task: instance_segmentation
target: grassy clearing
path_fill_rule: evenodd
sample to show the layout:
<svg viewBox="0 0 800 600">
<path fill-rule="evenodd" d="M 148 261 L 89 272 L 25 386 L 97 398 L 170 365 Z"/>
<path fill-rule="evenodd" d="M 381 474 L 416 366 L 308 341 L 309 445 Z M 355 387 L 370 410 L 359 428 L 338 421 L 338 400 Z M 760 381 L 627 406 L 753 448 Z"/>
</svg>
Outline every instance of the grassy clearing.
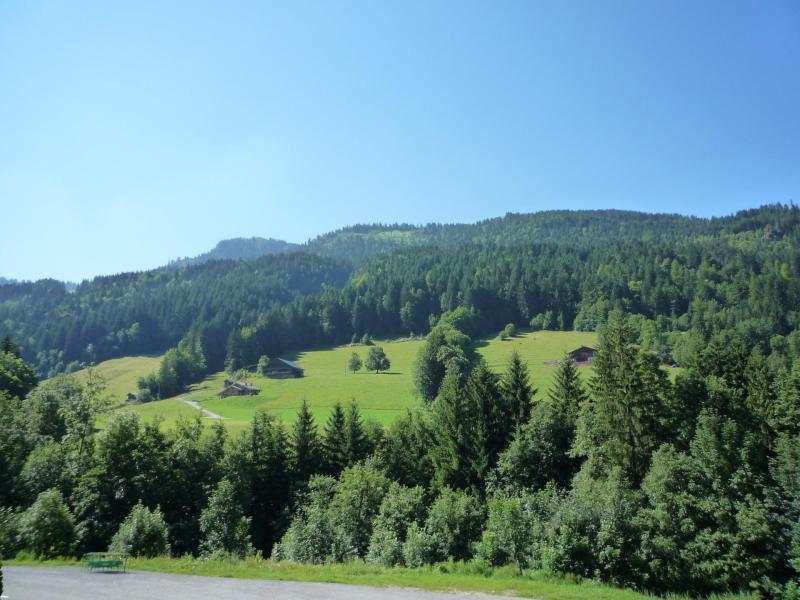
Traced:
<svg viewBox="0 0 800 600">
<path fill-rule="evenodd" d="M 137 392 L 137 379 L 158 369 L 162 356 L 132 356 L 104 361 L 92 368 L 105 378 L 108 384 L 108 391 L 115 403 L 120 403 L 126 401 L 128 392 Z M 75 373 L 76 377 L 82 380 L 86 378 L 87 370 L 83 369 Z"/>
<path fill-rule="evenodd" d="M 265 409 L 283 421 L 292 422 L 303 399 L 307 400 L 318 423 L 324 422 L 335 403 L 356 399 L 365 418 L 388 424 L 408 410 L 418 408 L 420 403 L 414 395 L 412 374 L 414 360 L 422 339 L 378 342 L 384 348 L 392 363 L 391 371 L 379 374 L 363 372 L 352 374 L 345 369 L 351 352 L 356 351 L 365 359 L 368 347 L 348 345 L 304 352 L 285 357 L 297 361 L 305 370 L 305 378 L 277 380 L 252 376 L 249 381 L 261 389 L 261 393 L 255 396 L 220 398 L 216 395 L 227 375 L 222 372 L 213 374 L 194 387 L 193 391 L 177 398 L 121 409 L 136 412 L 144 418 L 163 417 L 165 427 L 170 427 L 179 416 L 195 416 L 197 411 L 184 403 L 187 399 L 196 401 L 204 408 L 225 418 L 226 426 L 233 434 L 247 426 L 256 410 Z M 477 350 L 497 373 L 504 369 L 513 350 L 517 350 L 528 364 L 533 384 L 544 395 L 556 368 L 545 363 L 559 358 L 567 351 L 581 345 L 596 344 L 596 334 L 588 332 L 564 332 L 542 331 L 523 333 L 507 341 L 489 338 L 476 342 Z"/>
<path fill-rule="evenodd" d="M 535 571 L 519 575 L 511 568 L 484 570 L 470 564 L 448 563 L 417 569 L 377 567 L 358 562 L 327 565 L 308 565 L 274 562 L 257 558 L 238 561 L 187 558 L 134 559 L 128 564 L 132 570 L 234 578 L 355 584 L 382 587 L 403 587 L 452 592 L 470 592 L 558 600 L 639 600 L 652 597 L 630 590 L 620 589 L 592 582 L 557 576 Z M 76 566 L 76 561 L 24 561 L 8 561 L 9 566 Z M 747 600 L 753 597 L 748 595 L 723 595 L 714 598 Z"/>
</svg>

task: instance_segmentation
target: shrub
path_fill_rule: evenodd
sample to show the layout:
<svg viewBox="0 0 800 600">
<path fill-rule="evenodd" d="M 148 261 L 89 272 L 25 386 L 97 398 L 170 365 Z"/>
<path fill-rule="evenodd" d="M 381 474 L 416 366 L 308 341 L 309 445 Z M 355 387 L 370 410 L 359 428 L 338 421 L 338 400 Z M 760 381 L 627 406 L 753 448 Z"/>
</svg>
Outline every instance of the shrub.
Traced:
<svg viewBox="0 0 800 600">
<path fill-rule="evenodd" d="M 53 489 L 40 493 L 33 505 L 24 512 L 20 519 L 20 536 L 26 548 L 33 552 L 37 557 L 48 558 L 63 556 L 70 556 L 74 551 L 78 537 L 74 517 L 64 504 L 61 492 Z"/>
<path fill-rule="evenodd" d="M 200 530 L 204 535 L 204 539 L 201 544 L 201 550 L 205 556 L 221 552 L 243 557 L 253 552 L 249 533 L 250 519 L 244 516 L 243 510 L 236 497 L 234 486 L 228 479 L 222 479 L 211 496 L 207 508 L 202 511 L 200 518 Z"/>
<path fill-rule="evenodd" d="M 157 506 L 156 511 L 151 511 L 139 502 L 120 526 L 111 543 L 110 550 L 134 556 L 151 557 L 163 555 L 169 553 L 168 530 L 161 511 Z"/>
<path fill-rule="evenodd" d="M 403 564 L 403 544 L 406 539 L 408 529 L 411 524 L 419 522 L 424 514 L 423 488 L 419 487 L 409 488 L 393 482 L 382 502 L 378 514 L 373 523 L 373 529 L 366 558 L 368 562 L 388 566 Z"/>
<path fill-rule="evenodd" d="M 515 336 L 517 332 L 516 329 L 515 325 L 512 323 L 508 323 L 504 328 L 503 333 L 505 334 L 506 338 L 511 338 Z"/>
<path fill-rule="evenodd" d="M 403 547 L 403 556 L 404 562 L 407 567 L 415 568 L 438 561 L 438 555 L 435 541 L 432 535 L 429 534 L 426 529 L 422 528 L 416 523 L 412 523 L 408 529 L 406 541 Z"/>
</svg>

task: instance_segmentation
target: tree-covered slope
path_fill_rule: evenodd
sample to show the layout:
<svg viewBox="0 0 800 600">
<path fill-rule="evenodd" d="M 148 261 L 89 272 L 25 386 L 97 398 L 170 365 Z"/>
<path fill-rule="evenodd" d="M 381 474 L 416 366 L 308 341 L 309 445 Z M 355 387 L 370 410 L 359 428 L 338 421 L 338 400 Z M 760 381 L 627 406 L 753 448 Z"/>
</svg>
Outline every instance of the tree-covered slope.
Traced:
<svg viewBox="0 0 800 600">
<path fill-rule="evenodd" d="M 462 307 L 473 315 L 475 333 L 487 333 L 509 323 L 559 329 L 594 329 L 614 307 L 642 316 L 654 349 L 671 350 L 668 335 L 692 330 L 692 343 L 706 342 L 722 330 L 737 330 L 768 352 L 772 336 L 791 336 L 800 324 L 800 210 L 794 206 L 768 206 L 715 220 L 617 211 L 546 212 L 529 215 L 511 215 L 471 225 L 389 226 L 358 226 L 309 242 L 306 253 L 277 254 L 246 261 L 222 261 L 96 278 L 70 291 L 54 280 L 0 285 L 0 333 L 19 341 L 24 356 L 44 375 L 63 370 L 67 365 L 144 352 L 163 352 L 189 333 L 201 346 L 209 369 L 256 363 L 259 357 L 321 344 L 340 343 L 368 334 L 385 337 L 427 331 L 440 314 Z"/>
</svg>

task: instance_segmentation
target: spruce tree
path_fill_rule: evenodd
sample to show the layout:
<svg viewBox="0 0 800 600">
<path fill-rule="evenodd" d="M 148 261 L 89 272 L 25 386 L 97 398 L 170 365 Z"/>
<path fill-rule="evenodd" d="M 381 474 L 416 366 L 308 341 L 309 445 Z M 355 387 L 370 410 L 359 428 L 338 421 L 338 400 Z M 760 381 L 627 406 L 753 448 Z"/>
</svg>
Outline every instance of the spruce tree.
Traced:
<svg viewBox="0 0 800 600">
<path fill-rule="evenodd" d="M 508 445 L 514 430 L 514 419 L 512 413 L 512 408 L 506 396 L 501 393 L 497 375 L 489 369 L 485 361 L 480 361 L 468 378 L 465 391 L 471 402 L 477 407 L 483 436 L 484 453 L 489 467 L 494 466 L 501 451 Z"/>
<path fill-rule="evenodd" d="M 343 408 L 340 402 L 337 401 L 325 426 L 322 444 L 323 456 L 327 473 L 336 477 L 347 466 L 348 462 L 347 446 L 346 423 L 346 416 Z"/>
<path fill-rule="evenodd" d="M 532 400 L 538 390 L 531 388 L 529 372 L 527 366 L 522 360 L 518 352 L 515 349 L 511 356 L 508 367 L 501 380 L 500 387 L 502 393 L 508 406 L 512 419 L 515 428 L 527 423 L 530 417 Z"/>
<path fill-rule="evenodd" d="M 305 398 L 304 398 L 292 431 L 291 440 L 291 462 L 294 472 L 294 477 L 297 482 L 306 482 L 312 474 L 320 472 L 321 468 L 321 450 L 316 425 Z"/>
<path fill-rule="evenodd" d="M 485 445 L 484 421 L 480 404 L 475 403 L 476 395 L 464 393 L 460 383 L 461 376 L 457 369 L 450 368 L 447 372 L 441 384 L 439 394 L 432 405 L 432 434 L 433 442 L 429 452 L 434 474 L 434 483 L 441 488 L 448 486 L 457 489 L 466 489 L 481 493 L 488 464 Z"/>
<path fill-rule="evenodd" d="M 573 455 L 587 457 L 594 472 L 598 469 L 607 472 L 609 468 L 619 467 L 633 486 L 637 488 L 648 470 L 651 453 L 665 440 L 663 426 L 667 405 L 666 398 L 669 388 L 669 382 L 655 359 L 638 351 L 630 341 L 632 332 L 621 312 L 611 312 L 607 326 L 601 332 L 599 349 L 594 363 L 595 375 L 591 383 L 592 396 L 582 405 Z"/>
<path fill-rule="evenodd" d="M 365 433 L 356 401 L 353 399 L 350 404 L 346 413 L 345 432 L 345 454 L 347 459 L 346 466 L 350 466 L 367 457 L 369 444 Z"/>
</svg>

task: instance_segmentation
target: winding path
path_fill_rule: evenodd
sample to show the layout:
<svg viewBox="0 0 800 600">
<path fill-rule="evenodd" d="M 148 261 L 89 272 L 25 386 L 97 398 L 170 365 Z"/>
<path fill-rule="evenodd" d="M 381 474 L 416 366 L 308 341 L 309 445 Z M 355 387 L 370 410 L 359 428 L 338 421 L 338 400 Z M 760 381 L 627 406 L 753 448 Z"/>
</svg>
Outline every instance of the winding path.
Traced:
<svg viewBox="0 0 800 600">
<path fill-rule="evenodd" d="M 499 598 L 477 594 L 451 594 L 428 592 L 405 588 L 375 588 L 359 585 L 237 579 L 131 571 L 126 573 L 112 573 L 92 572 L 74 567 L 41 568 L 37 567 L 9 567 L 3 567 L 4 592 L 10 600 L 187 600 L 206 598 L 217 600 L 456 600 L 468 597 Z"/>
<path fill-rule="evenodd" d="M 197 401 L 191 400 L 183 400 L 186 404 L 198 410 L 207 418 L 222 420 L 226 418 L 208 410 L 202 407 Z"/>
</svg>

